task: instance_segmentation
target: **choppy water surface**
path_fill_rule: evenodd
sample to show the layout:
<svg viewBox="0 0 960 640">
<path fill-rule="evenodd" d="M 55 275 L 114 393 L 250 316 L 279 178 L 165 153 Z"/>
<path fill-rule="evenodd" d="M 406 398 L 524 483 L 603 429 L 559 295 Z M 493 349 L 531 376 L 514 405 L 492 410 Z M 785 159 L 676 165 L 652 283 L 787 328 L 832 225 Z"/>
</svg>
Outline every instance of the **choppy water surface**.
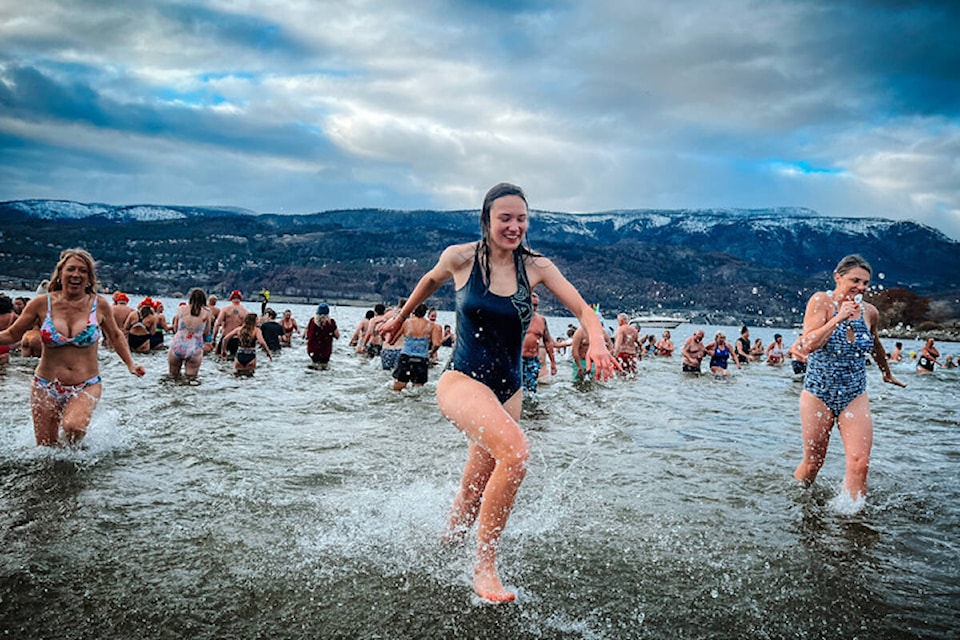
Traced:
<svg viewBox="0 0 960 640">
<path fill-rule="evenodd" d="M 867 508 L 852 516 L 833 506 L 843 475 L 842 445 L 836 434 L 816 487 L 804 492 L 791 478 L 801 454 L 797 401 L 801 387 L 788 369 L 755 364 L 725 380 L 681 376 L 679 358 L 643 360 L 638 378 L 574 388 L 566 360 L 555 383 L 541 389 L 537 406 L 524 422 L 532 445 L 531 465 L 503 540 L 501 575 L 519 592 L 516 604 L 481 605 L 470 588 L 472 545 L 450 551 L 437 543 L 466 457 L 465 439 L 439 415 L 434 398 L 437 369 L 421 392 L 394 393 L 379 363 L 356 357 L 344 342 L 364 310 L 334 308 L 342 333 L 329 371 L 311 371 L 302 341 L 271 363 L 263 358 L 253 379 L 236 379 L 229 364 L 206 360 L 198 386 L 165 381 L 166 354 L 136 356 L 149 370 L 144 380 L 131 377 L 113 353 L 100 350 L 105 393 L 82 451 L 35 449 L 28 400 L 33 363 L 16 358 L 0 374 L 0 630 L 10 638 L 955 638 L 960 624 L 960 417 L 957 370 L 920 377 L 906 364 L 895 369 L 908 389 L 883 385 L 875 368 L 868 374 L 876 431 Z M 682 326 L 672 333 L 678 346 L 694 327 Z M 302 324 L 312 309 L 294 305 Z M 959 345 L 941 344 L 944 354 L 960 351 Z M 775 330 L 753 330 L 768 342 Z M 566 319 L 551 322 L 557 333 Z"/>
</svg>

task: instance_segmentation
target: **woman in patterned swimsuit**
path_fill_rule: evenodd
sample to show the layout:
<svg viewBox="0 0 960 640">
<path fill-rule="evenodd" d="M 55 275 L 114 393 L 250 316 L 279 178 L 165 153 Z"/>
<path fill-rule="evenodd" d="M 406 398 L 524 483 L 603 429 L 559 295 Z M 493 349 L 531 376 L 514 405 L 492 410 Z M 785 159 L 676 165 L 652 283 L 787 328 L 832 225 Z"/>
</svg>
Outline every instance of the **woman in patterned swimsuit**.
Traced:
<svg viewBox="0 0 960 640">
<path fill-rule="evenodd" d="M 462 540 L 476 520 L 478 541 L 473 588 L 482 599 L 493 602 L 506 602 L 516 598 L 501 582 L 496 567 L 497 546 L 525 472 L 529 452 L 527 439 L 518 424 L 522 405 L 521 378 L 521 345 L 532 313 L 531 292 L 541 282 L 578 317 L 591 336 L 587 357 L 601 379 L 609 379 L 617 365 L 605 347 L 601 324 L 589 306 L 550 260 L 533 252 L 522 243 L 528 226 L 528 204 L 521 188 L 501 182 L 487 193 L 481 212 L 481 241 L 446 247 L 435 266 L 423 276 L 398 314 L 381 325 L 380 332 L 387 339 L 395 338 L 406 318 L 444 283 L 452 278 L 456 289 L 457 336 L 451 363 L 438 381 L 436 393 L 440 410 L 469 440 L 469 456 L 449 520 L 447 541 Z"/>
<path fill-rule="evenodd" d="M 854 501 L 866 495 L 866 479 L 873 436 L 873 429 L 866 389 L 866 360 L 871 350 L 886 382 L 905 387 L 892 375 L 884 349 L 878 338 L 879 312 L 873 305 L 861 301 L 869 283 L 871 272 L 869 264 L 859 255 L 850 255 L 841 260 L 834 272 L 835 287 L 833 291 L 815 293 L 808 302 L 799 347 L 801 353 L 807 356 L 807 371 L 800 399 L 800 410 L 804 455 L 794 474 L 796 479 L 806 484 L 814 481 L 824 461 L 832 428 L 836 422 L 843 442 L 846 460 L 845 490 Z"/>
<path fill-rule="evenodd" d="M 39 324 L 43 347 L 31 392 L 31 404 L 37 445 L 56 445 L 59 441 L 62 427 L 66 443 L 75 444 L 83 438 L 102 391 L 102 385 L 99 373 L 98 347 L 101 336 L 105 334 L 131 373 L 141 377 L 145 370 L 133 361 L 126 341 L 115 320 L 109 301 L 96 293 L 97 283 L 93 257 L 83 249 L 68 249 L 61 253 L 46 294 L 37 296 L 29 302 L 16 322 L 8 329 L 0 333 L 0 344 L 16 343 L 29 330 Z"/>
<path fill-rule="evenodd" d="M 207 300 L 205 292 L 197 287 L 190 291 L 187 305 L 179 307 L 172 323 L 176 329 L 168 351 L 168 359 L 169 373 L 171 377 L 179 378 L 182 368 L 188 378 L 196 378 L 202 363 L 206 336 L 212 334 L 213 317 L 206 305 Z"/>
</svg>

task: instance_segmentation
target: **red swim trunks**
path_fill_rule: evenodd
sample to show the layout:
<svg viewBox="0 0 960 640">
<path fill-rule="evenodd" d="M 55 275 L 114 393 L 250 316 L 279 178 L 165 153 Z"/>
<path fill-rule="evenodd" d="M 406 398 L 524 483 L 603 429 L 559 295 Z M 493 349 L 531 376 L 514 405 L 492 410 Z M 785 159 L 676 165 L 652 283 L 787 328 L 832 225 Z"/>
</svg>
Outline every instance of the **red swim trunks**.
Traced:
<svg viewBox="0 0 960 640">
<path fill-rule="evenodd" d="M 617 359 L 620 363 L 621 367 L 621 373 L 626 374 L 635 374 L 637 371 L 637 354 L 633 353 L 622 352 L 617 355 Z"/>
</svg>

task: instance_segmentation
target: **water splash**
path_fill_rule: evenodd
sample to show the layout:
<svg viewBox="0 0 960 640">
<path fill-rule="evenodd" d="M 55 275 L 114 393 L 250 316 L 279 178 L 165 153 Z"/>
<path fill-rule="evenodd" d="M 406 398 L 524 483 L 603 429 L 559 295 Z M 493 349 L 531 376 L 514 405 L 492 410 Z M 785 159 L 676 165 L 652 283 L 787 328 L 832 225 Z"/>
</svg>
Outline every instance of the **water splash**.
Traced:
<svg viewBox="0 0 960 640">
<path fill-rule="evenodd" d="M 863 511 L 866 506 L 866 497 L 860 493 L 855 499 L 845 490 L 841 490 L 839 494 L 829 501 L 828 505 L 834 512 L 840 515 L 850 516 L 855 515 Z"/>
</svg>

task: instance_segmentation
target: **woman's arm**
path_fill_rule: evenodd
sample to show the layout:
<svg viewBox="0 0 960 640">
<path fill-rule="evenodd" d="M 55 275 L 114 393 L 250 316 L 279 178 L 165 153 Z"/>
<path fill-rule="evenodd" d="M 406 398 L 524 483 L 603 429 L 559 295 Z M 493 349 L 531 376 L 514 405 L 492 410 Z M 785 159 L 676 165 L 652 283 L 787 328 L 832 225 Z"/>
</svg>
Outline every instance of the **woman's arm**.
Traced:
<svg viewBox="0 0 960 640">
<path fill-rule="evenodd" d="M 903 387 L 907 386 L 893 376 L 889 363 L 886 356 L 886 352 L 879 338 L 879 312 L 875 306 L 864 302 L 864 310 L 865 318 L 874 341 L 873 346 L 873 352 L 874 358 L 883 377 L 883 381 L 892 384 Z"/>
<path fill-rule="evenodd" d="M 98 296 L 97 307 L 98 321 L 101 327 L 101 331 L 106 335 L 110 344 L 132 374 L 141 377 L 145 374 L 145 368 L 141 365 L 137 365 L 133 360 L 126 337 L 118 326 L 111 307 L 109 303 L 104 296 Z"/>
<path fill-rule="evenodd" d="M 399 337 L 403 323 L 421 303 L 425 302 L 431 296 L 448 280 L 452 279 L 456 270 L 466 262 L 472 254 L 466 248 L 476 246 L 471 243 L 467 245 L 453 245 L 446 248 L 442 253 L 435 266 L 422 276 L 399 313 L 383 322 L 379 327 L 379 333 L 392 345 Z"/>
<path fill-rule="evenodd" d="M 817 292 L 808 301 L 805 313 L 800 345 L 800 350 L 805 356 L 820 349 L 826 344 L 838 325 L 843 321 L 856 317 L 860 307 L 857 303 L 848 300 L 843 302 L 838 312 L 831 317 L 830 313 L 834 307 L 832 298 L 824 292 Z"/>
<path fill-rule="evenodd" d="M 534 257 L 529 261 L 528 278 L 531 270 L 535 276 L 530 280 L 531 289 L 535 288 L 536 284 L 543 283 L 554 295 L 562 303 L 579 319 L 581 327 L 589 334 L 589 344 L 587 356 L 587 369 L 589 370 L 591 363 L 596 364 L 596 378 L 604 380 L 609 379 L 620 366 L 610 352 L 606 345 L 607 336 L 595 312 L 584 300 L 578 291 L 549 259 L 542 257 Z"/>
<path fill-rule="evenodd" d="M 21 314 L 6 330 L 0 332 L 0 345 L 10 345 L 19 342 L 25 333 L 42 322 L 42 316 L 39 316 L 41 308 L 45 312 L 47 294 L 37 296 L 26 305 Z"/>
</svg>

